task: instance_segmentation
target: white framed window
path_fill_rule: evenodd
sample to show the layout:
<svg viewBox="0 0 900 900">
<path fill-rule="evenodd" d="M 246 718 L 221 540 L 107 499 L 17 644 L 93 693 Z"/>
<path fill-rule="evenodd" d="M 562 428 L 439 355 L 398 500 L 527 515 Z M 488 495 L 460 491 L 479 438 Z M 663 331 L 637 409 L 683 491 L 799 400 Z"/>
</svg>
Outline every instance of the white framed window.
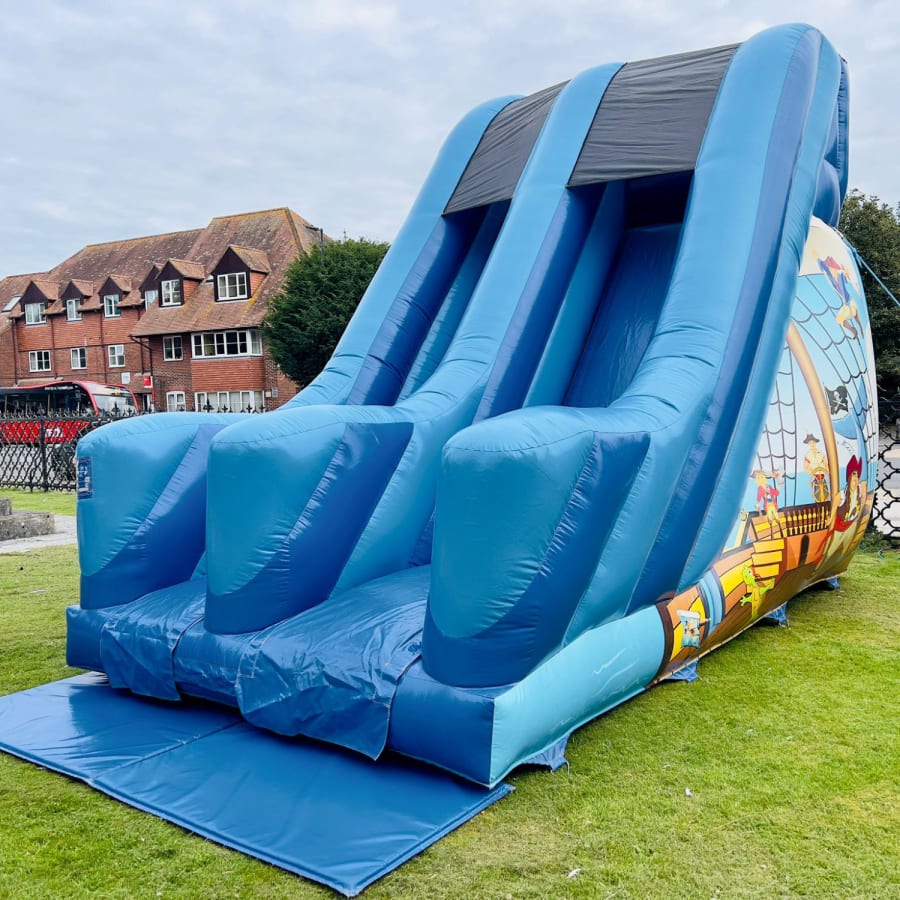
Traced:
<svg viewBox="0 0 900 900">
<path fill-rule="evenodd" d="M 149 309 L 158 300 L 159 294 L 158 290 L 148 290 L 144 292 L 144 303 L 145 309 Z"/>
<path fill-rule="evenodd" d="M 246 412 L 263 411 L 263 392 L 259 390 L 239 390 L 232 391 L 196 392 L 194 396 L 195 400 L 195 410 L 202 412 Z"/>
<path fill-rule="evenodd" d="M 81 298 L 68 298 L 66 301 L 66 315 L 68 321 L 78 321 L 82 319 L 81 304 Z"/>
<path fill-rule="evenodd" d="M 74 370 L 87 368 L 87 358 L 86 347 L 77 347 L 71 349 L 70 353 L 71 361 L 71 368 Z"/>
<path fill-rule="evenodd" d="M 124 344 L 108 345 L 108 362 L 110 368 L 121 368 L 125 366 L 125 353 Z"/>
<path fill-rule="evenodd" d="M 160 303 L 161 306 L 170 306 L 181 305 L 182 299 L 181 283 L 180 279 L 172 279 L 170 280 L 165 280 L 160 283 L 161 298 Z"/>
<path fill-rule="evenodd" d="M 247 273 L 243 271 L 240 272 L 221 274 L 217 276 L 217 300 L 231 300 L 248 299 L 248 288 Z"/>
<path fill-rule="evenodd" d="M 51 350 L 34 350 L 29 352 L 29 371 L 34 372 L 43 372 L 51 370 Z"/>
<path fill-rule="evenodd" d="M 169 361 L 183 360 L 183 345 L 181 335 L 170 336 L 163 337 L 163 352 L 164 360 Z"/>
<path fill-rule="evenodd" d="M 169 412 L 183 411 L 186 409 L 185 402 L 185 391 L 170 391 L 166 393 L 166 410 Z"/>
<path fill-rule="evenodd" d="M 118 294 L 103 295 L 104 315 L 106 318 L 119 317 L 121 316 L 120 307 L 120 295 Z"/>
<path fill-rule="evenodd" d="M 25 303 L 25 321 L 27 325 L 45 324 L 46 320 L 46 305 L 42 302 Z"/>
<path fill-rule="evenodd" d="M 195 358 L 228 357 L 239 356 L 258 356 L 262 354 L 261 338 L 257 329 L 244 329 L 218 332 L 209 332 L 192 335 L 192 353 Z"/>
</svg>

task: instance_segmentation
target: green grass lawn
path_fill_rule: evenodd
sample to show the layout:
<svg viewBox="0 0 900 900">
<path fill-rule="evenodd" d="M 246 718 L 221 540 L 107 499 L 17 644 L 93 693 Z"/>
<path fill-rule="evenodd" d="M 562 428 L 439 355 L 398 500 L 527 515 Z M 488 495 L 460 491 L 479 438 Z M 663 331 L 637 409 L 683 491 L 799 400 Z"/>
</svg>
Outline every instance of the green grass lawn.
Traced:
<svg viewBox="0 0 900 900">
<path fill-rule="evenodd" d="M 31 491 L 5 488 L 0 490 L 0 497 L 12 499 L 13 510 L 28 510 L 65 515 L 75 515 L 76 498 L 74 492 L 53 491 L 49 492 Z"/>
<path fill-rule="evenodd" d="M 900 557 L 859 555 L 837 592 L 810 592 L 790 604 L 790 628 L 759 625 L 700 662 L 701 681 L 660 685 L 575 733 L 569 745 L 569 767 L 553 774 L 534 769 L 512 777 L 517 791 L 369 889 L 366 898 L 510 897 L 649 898 L 900 898 L 900 772 L 898 676 Z M 68 779 L 0 753 L 0 897 L 328 897 L 332 892 L 196 837 Z M 65 547 L 0 557 L 0 695 L 69 675 L 64 663 L 64 607 L 77 599 L 76 549 Z"/>
</svg>

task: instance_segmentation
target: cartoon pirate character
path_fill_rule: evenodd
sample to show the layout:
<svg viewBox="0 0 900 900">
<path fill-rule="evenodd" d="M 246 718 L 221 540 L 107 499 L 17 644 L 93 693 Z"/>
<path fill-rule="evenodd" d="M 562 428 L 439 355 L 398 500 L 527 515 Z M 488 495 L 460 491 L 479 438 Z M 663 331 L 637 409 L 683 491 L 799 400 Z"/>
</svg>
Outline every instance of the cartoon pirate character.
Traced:
<svg viewBox="0 0 900 900">
<path fill-rule="evenodd" d="M 854 454 L 847 463 L 846 472 L 846 486 L 842 496 L 842 501 L 835 513 L 834 530 L 842 532 L 848 530 L 861 514 L 867 488 L 865 481 L 861 481 L 862 469 L 862 460 Z"/>
<path fill-rule="evenodd" d="M 765 502 L 765 510 L 768 523 L 773 532 L 776 526 L 779 532 L 783 533 L 781 525 L 781 521 L 778 514 L 778 499 L 780 492 L 779 485 L 782 473 L 776 470 L 772 475 L 773 484 L 767 487 L 767 492 Z"/>
<path fill-rule="evenodd" d="M 759 515 L 768 508 L 769 504 L 773 504 L 777 512 L 777 499 L 779 494 L 778 481 L 784 474 L 778 470 L 767 472 L 761 469 L 757 469 L 750 474 L 757 487 L 756 500 L 756 510 Z M 774 481 L 774 486 L 769 485 L 770 478 Z"/>
<path fill-rule="evenodd" d="M 804 439 L 809 449 L 804 459 L 804 469 L 810 476 L 810 486 L 813 498 L 817 502 L 827 502 L 830 498 L 830 492 L 826 478 L 828 465 L 826 455 L 818 447 L 819 440 L 810 431 Z"/>
<path fill-rule="evenodd" d="M 830 524 L 830 532 L 824 555 L 826 560 L 851 552 L 861 538 L 863 519 L 862 515 L 867 496 L 867 482 L 861 478 L 863 466 L 862 460 L 854 454 L 846 465 L 846 484 Z"/>
<path fill-rule="evenodd" d="M 751 475 L 757 487 L 756 504 L 756 508 L 757 514 L 763 513 L 767 496 L 768 478 L 768 474 L 761 469 L 757 469 Z"/>
</svg>

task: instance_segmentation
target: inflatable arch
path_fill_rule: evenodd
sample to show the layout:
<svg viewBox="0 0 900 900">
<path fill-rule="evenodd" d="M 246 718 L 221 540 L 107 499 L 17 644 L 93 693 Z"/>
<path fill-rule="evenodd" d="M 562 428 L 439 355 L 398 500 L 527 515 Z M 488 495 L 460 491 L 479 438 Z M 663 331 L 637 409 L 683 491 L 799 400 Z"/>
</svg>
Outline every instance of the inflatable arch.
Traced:
<svg viewBox="0 0 900 900">
<path fill-rule="evenodd" d="M 847 185 L 848 80 L 842 59 L 818 30 L 793 24 L 768 30 L 741 44 L 640 62 L 600 66 L 531 97 L 503 97 L 473 110 L 450 135 L 411 213 L 324 372 L 282 410 L 254 417 L 167 414 L 111 424 L 82 439 L 78 451 L 81 602 L 68 613 L 69 664 L 105 672 L 112 686 L 160 699 L 201 698 L 235 707 L 248 722 L 283 735 L 305 735 L 376 758 L 391 749 L 490 787 L 523 761 L 550 758 L 572 729 L 694 661 L 811 585 L 843 572 L 866 527 L 878 451 L 869 320 L 854 260 L 834 228 Z"/>
</svg>

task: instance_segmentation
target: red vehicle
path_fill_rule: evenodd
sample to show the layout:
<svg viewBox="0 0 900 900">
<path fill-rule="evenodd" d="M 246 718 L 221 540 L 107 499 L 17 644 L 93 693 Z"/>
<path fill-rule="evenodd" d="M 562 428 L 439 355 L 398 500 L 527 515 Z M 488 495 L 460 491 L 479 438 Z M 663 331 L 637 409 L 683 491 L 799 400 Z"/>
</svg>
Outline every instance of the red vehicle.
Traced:
<svg viewBox="0 0 900 900">
<path fill-rule="evenodd" d="M 86 381 L 57 381 L 35 386 L 0 388 L 0 440 L 6 443 L 39 444 L 42 425 L 45 443 L 61 444 L 76 440 L 86 426 L 79 418 L 108 416 L 114 418 L 136 414 L 139 408 L 131 391 L 121 385 L 109 385 Z"/>
</svg>

